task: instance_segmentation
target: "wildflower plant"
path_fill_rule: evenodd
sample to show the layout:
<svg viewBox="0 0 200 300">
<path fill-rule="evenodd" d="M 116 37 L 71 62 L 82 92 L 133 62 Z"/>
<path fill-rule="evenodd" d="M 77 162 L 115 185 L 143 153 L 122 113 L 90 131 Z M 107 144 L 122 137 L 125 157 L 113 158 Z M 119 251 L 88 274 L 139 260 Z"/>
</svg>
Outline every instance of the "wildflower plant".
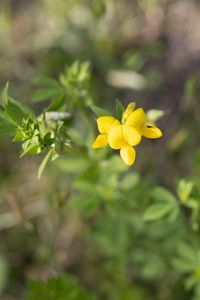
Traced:
<svg viewBox="0 0 200 300">
<path fill-rule="evenodd" d="M 101 299 L 102 295 L 109 299 L 151 299 L 147 294 L 142 292 L 133 282 L 137 282 L 141 284 L 152 283 L 154 293 L 158 287 L 154 286 L 154 282 L 162 282 L 162 277 L 172 285 L 174 278 L 180 277 L 180 281 L 184 283 L 187 289 L 194 289 L 194 299 L 199 300 L 200 291 L 200 258 L 198 243 L 190 245 L 190 240 L 198 240 L 200 216 L 200 196 L 199 181 L 193 178 L 179 179 L 173 191 L 139 174 L 134 168 L 126 168 L 133 165 L 136 157 L 136 148 L 144 138 L 154 139 L 162 137 L 163 133 L 155 124 L 156 119 L 163 115 L 163 111 L 153 110 L 146 112 L 141 107 L 137 108 L 135 102 L 128 103 L 126 109 L 120 101 L 116 99 L 116 116 L 111 115 L 108 111 L 95 105 L 96 101 L 91 97 L 90 86 L 91 73 L 88 62 L 76 62 L 66 68 L 58 80 L 46 77 L 41 77 L 33 82 L 40 87 L 33 96 L 31 107 L 42 102 L 44 108 L 37 114 L 25 104 L 10 97 L 7 84 L 3 91 L 0 109 L 0 137 L 11 137 L 12 141 L 21 145 L 21 156 L 30 155 L 43 156 L 37 173 L 40 178 L 49 162 L 55 161 L 55 169 L 61 173 L 60 180 L 55 179 L 56 188 L 62 183 L 65 189 L 67 181 L 69 190 L 64 202 L 57 200 L 58 211 L 53 205 L 49 204 L 63 228 L 67 218 L 74 214 L 80 218 L 79 222 L 87 233 L 87 246 L 92 255 L 87 255 L 88 261 L 81 262 L 81 272 L 71 277 L 70 272 L 65 276 L 66 266 L 59 265 L 57 269 L 62 271 L 60 277 L 53 278 L 46 282 L 39 282 L 31 281 L 29 299 L 50 299 L 49 293 L 54 298 L 65 297 L 66 293 L 71 294 L 73 300 L 86 299 Z M 87 274 L 86 282 L 91 283 L 95 286 L 95 293 L 89 291 L 77 281 L 75 277 L 83 278 L 83 274 Z M 121 159 L 114 153 L 108 156 L 106 151 L 96 150 L 108 146 L 113 150 L 119 150 Z M 52 237 L 52 246 L 50 257 L 55 257 L 56 246 Z M 97 125 L 99 133 L 95 139 L 95 118 L 93 112 L 97 115 Z M 91 267 L 95 260 L 95 268 Z M 99 273 L 103 279 L 99 281 Z M 81 234 L 85 232 L 80 228 Z M 159 296 L 152 297 L 157 300 Z"/>
<path fill-rule="evenodd" d="M 8 83 L 3 92 L 1 114 L 1 128 L 0 135 L 3 136 L 9 135 L 13 136 L 12 142 L 22 142 L 22 151 L 21 156 L 27 154 L 32 155 L 36 155 L 47 152 L 38 170 L 38 176 L 41 176 L 48 162 L 56 159 L 62 151 L 63 147 L 72 148 L 74 141 L 70 139 L 68 132 L 70 132 L 69 126 L 73 119 L 74 108 L 79 109 L 80 113 L 86 124 L 88 129 L 92 130 L 93 125 L 86 115 L 86 111 L 91 109 L 97 113 L 104 113 L 104 110 L 95 106 L 88 92 L 88 87 L 90 78 L 89 73 L 89 66 L 88 62 L 82 63 L 75 62 L 71 67 L 66 69 L 64 74 L 61 74 L 59 82 L 49 78 L 40 78 L 33 82 L 45 86 L 36 92 L 33 98 L 34 102 L 42 102 L 52 98 L 50 105 L 40 114 L 37 117 L 34 112 L 22 103 L 11 98 L 8 94 Z M 111 116 L 101 116 L 97 118 L 97 126 L 100 133 L 92 145 L 92 149 L 101 148 L 108 145 L 115 150 L 120 150 L 120 155 L 124 163 L 129 166 L 133 165 L 136 156 L 136 152 L 134 147 L 140 143 L 143 137 L 152 138 L 158 138 L 162 136 L 162 131 L 153 124 L 148 122 L 146 114 L 142 108 L 135 109 L 135 102 L 131 102 L 125 110 L 120 100 L 116 100 L 116 109 L 119 117 L 118 119 Z"/>
</svg>

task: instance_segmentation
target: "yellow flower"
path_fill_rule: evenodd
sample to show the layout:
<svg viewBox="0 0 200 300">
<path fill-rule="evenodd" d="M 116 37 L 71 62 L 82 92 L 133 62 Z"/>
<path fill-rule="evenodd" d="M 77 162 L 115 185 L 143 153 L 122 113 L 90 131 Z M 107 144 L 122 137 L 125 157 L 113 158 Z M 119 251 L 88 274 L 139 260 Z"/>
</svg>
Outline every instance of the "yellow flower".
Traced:
<svg viewBox="0 0 200 300">
<path fill-rule="evenodd" d="M 132 165 L 135 159 L 136 153 L 133 146 L 138 144 L 141 140 L 141 134 L 133 127 L 126 125 L 121 124 L 118 120 L 112 117 L 107 116 L 103 117 L 98 117 L 97 122 L 98 129 L 100 133 L 92 145 L 93 148 L 99 148 L 104 147 L 109 144 L 111 148 L 116 150 L 120 149 L 120 154 L 123 161 L 128 165 Z"/>
<path fill-rule="evenodd" d="M 151 138 L 156 138 L 161 136 L 162 132 L 156 127 L 152 124 L 147 123 L 147 119 L 145 114 L 142 108 L 138 108 L 138 109 L 134 111 L 135 103 L 131 102 L 127 107 L 123 114 L 122 119 L 122 123 L 113 117 L 108 116 L 98 117 L 97 122 L 98 129 L 100 133 L 95 140 L 92 145 L 93 149 L 104 147 L 108 145 L 113 149 L 120 150 L 120 155 L 125 164 L 130 166 L 134 163 L 136 155 L 136 150 L 132 147 L 140 143 L 142 135 L 143 136 Z"/>
</svg>

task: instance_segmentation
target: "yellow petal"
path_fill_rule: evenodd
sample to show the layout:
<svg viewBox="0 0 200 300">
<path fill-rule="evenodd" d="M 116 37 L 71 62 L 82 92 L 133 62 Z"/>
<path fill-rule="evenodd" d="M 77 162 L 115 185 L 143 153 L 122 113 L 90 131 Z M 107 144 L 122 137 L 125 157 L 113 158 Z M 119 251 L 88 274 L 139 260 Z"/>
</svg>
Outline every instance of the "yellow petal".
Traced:
<svg viewBox="0 0 200 300">
<path fill-rule="evenodd" d="M 108 140 L 109 146 L 113 149 L 120 149 L 125 142 L 123 134 L 122 125 L 117 121 L 115 121 L 115 122 L 112 126 L 109 132 L 108 136 Z"/>
<path fill-rule="evenodd" d="M 130 145 L 133 146 L 139 144 L 141 140 L 141 135 L 139 131 L 135 128 L 130 126 L 124 125 L 122 125 L 123 129 L 123 133 L 125 141 Z"/>
<path fill-rule="evenodd" d="M 145 113 L 143 109 L 142 108 L 138 108 L 129 115 L 125 123 L 125 125 L 133 126 L 137 128 L 138 129 L 142 126 L 147 122 L 147 118 Z"/>
<path fill-rule="evenodd" d="M 120 155 L 124 163 L 129 166 L 133 165 L 134 161 L 135 161 L 136 153 L 135 149 L 129 145 L 127 144 L 126 144 L 122 146 L 120 150 Z"/>
<path fill-rule="evenodd" d="M 142 134 L 143 132 L 144 137 L 149 138 L 158 138 L 162 137 L 163 133 L 162 132 L 159 128 L 152 124 L 148 123 L 149 124 L 145 124 L 143 127 Z"/>
<path fill-rule="evenodd" d="M 123 114 L 122 118 L 122 122 L 124 123 L 128 117 L 133 111 L 135 107 L 136 103 L 135 102 L 131 102 L 131 104 L 130 102 Z"/>
<path fill-rule="evenodd" d="M 108 142 L 107 135 L 105 134 L 100 134 L 100 136 L 99 134 L 94 142 L 93 141 L 92 148 L 96 149 L 97 148 L 101 148 L 106 146 L 107 144 L 108 146 Z"/>
<path fill-rule="evenodd" d="M 97 124 L 99 132 L 103 134 L 108 134 L 109 131 L 112 125 L 116 119 L 114 117 L 104 116 L 103 117 L 99 117 L 97 120 Z"/>
</svg>

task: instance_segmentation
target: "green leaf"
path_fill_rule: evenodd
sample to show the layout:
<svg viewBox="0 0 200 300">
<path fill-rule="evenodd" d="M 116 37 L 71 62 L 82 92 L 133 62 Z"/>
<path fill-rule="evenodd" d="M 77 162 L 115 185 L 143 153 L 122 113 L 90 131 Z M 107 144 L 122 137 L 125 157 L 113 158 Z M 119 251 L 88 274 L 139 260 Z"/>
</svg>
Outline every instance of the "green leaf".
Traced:
<svg viewBox="0 0 200 300">
<path fill-rule="evenodd" d="M 56 95 L 55 100 L 54 98 L 52 102 L 47 109 L 47 111 L 55 111 L 62 107 L 65 103 L 65 94 L 63 93 L 58 93 L 60 94 Z"/>
<path fill-rule="evenodd" d="M 111 116 L 111 113 L 110 112 L 95 105 L 93 105 L 89 108 L 98 116 Z"/>
<path fill-rule="evenodd" d="M 5 125 L 0 123 L 0 137 L 6 137 L 11 136 L 11 137 L 15 135 L 15 130 L 16 128 L 11 124 Z"/>
<path fill-rule="evenodd" d="M 59 92 L 60 94 L 60 89 L 50 88 L 44 89 L 46 88 L 42 89 L 41 89 L 37 91 L 36 92 L 34 95 L 32 99 L 33 102 L 40 102 L 48 100 L 50 98 L 56 96 Z"/>
<path fill-rule="evenodd" d="M 51 148 L 46 155 L 42 161 L 42 162 L 39 167 L 38 172 L 38 177 L 40 180 L 42 173 L 43 173 L 46 166 L 48 162 L 52 157 L 54 150 L 54 148 Z"/>
<path fill-rule="evenodd" d="M 196 271 L 198 270 L 198 267 L 200 262 L 197 248 L 193 245 L 188 244 L 184 243 L 179 243 L 177 246 L 177 252 L 178 256 L 173 259 L 172 262 L 175 268 L 180 272 L 186 273 Z"/>
<path fill-rule="evenodd" d="M 157 201 L 161 202 L 176 203 L 177 203 L 175 196 L 170 192 L 166 189 L 162 187 L 157 187 L 153 189 L 152 194 L 151 194 L 153 198 Z"/>
<path fill-rule="evenodd" d="M 16 133 L 16 125 L 12 123 L 9 119 L 4 113 L 4 112 L 0 110 L 0 137 L 10 136 L 14 136 Z"/>
<path fill-rule="evenodd" d="M 126 174 L 125 174 L 120 183 L 120 185 L 123 189 L 124 190 L 129 190 L 134 189 L 137 185 L 139 183 L 140 179 L 139 175 L 136 173 L 128 173 Z"/>
<path fill-rule="evenodd" d="M 9 119 L 10 119 L 16 124 L 17 124 L 21 123 L 22 119 L 32 113 L 30 109 L 26 106 L 18 101 L 17 101 L 12 98 L 8 96 L 8 88 L 9 86 L 8 81 L 3 91 L 2 100 L 3 100 L 4 112 L 5 117 L 6 119 L 6 114 Z"/>
<path fill-rule="evenodd" d="M 49 77 L 44 76 L 40 76 L 42 77 L 39 77 L 33 80 L 33 83 L 36 84 L 47 87 L 48 88 L 60 88 L 60 84 L 55 80 Z"/>
<path fill-rule="evenodd" d="M 190 290 L 191 289 L 197 285 L 198 283 L 199 285 L 199 278 L 196 276 L 192 274 L 192 275 L 188 277 L 185 281 L 185 285 L 186 289 Z"/>
<path fill-rule="evenodd" d="M 125 109 L 123 105 L 119 99 L 116 99 L 116 111 L 117 119 L 121 121 L 123 113 L 125 110 Z"/>
<path fill-rule="evenodd" d="M 174 221 L 177 217 L 179 213 L 179 207 L 178 202 L 173 194 L 166 189 L 162 187 L 157 187 L 155 188 L 154 188 L 151 194 L 152 198 L 158 203 L 153 204 L 148 208 L 147 209 L 144 214 L 144 220 L 147 221 L 153 221 L 158 220 L 167 216 L 169 221 Z"/>
<path fill-rule="evenodd" d="M 51 137 L 51 132 L 47 132 L 44 136 L 43 139 L 43 143 L 47 146 L 48 146 L 52 145 L 55 141 L 55 139 Z"/>
<path fill-rule="evenodd" d="M 186 243 L 180 243 L 177 248 L 179 256 L 186 260 L 190 261 L 190 264 L 194 264 L 194 266 L 197 261 L 197 255 L 196 251 L 197 252 L 195 248 L 194 248 L 190 245 Z"/>
<path fill-rule="evenodd" d="M 144 221 L 155 221 L 160 219 L 164 217 L 169 214 L 172 209 L 172 206 L 169 204 L 164 203 L 160 203 L 158 204 L 154 204 L 149 207 L 145 212 L 143 216 Z"/>
<path fill-rule="evenodd" d="M 54 148 L 54 151 L 52 155 L 51 160 L 52 162 L 56 160 L 59 156 L 59 155 L 55 150 Z"/>
<path fill-rule="evenodd" d="M 193 182 L 187 181 L 183 179 L 179 181 L 178 184 L 177 192 L 181 202 L 184 203 L 186 203 L 188 200 L 193 188 Z"/>
<path fill-rule="evenodd" d="M 15 124 L 20 125 L 21 125 L 22 120 L 26 118 L 32 114 L 34 113 L 26 106 L 18 101 L 13 99 L 9 97 L 8 101 L 5 107 L 5 113 Z"/>
<path fill-rule="evenodd" d="M 18 129 L 16 134 L 12 140 L 14 142 L 18 142 L 23 141 L 25 137 L 22 130 L 20 129 Z"/>
<path fill-rule="evenodd" d="M 90 62 L 86 61 L 87 62 L 83 62 L 80 66 L 80 68 L 78 76 L 78 81 L 81 82 L 82 82 L 88 78 L 89 74 L 89 72 Z"/>
<path fill-rule="evenodd" d="M 76 61 L 69 67 L 68 72 L 70 73 L 74 76 L 76 76 L 78 74 L 80 66 L 80 62 L 78 61 Z"/>
<path fill-rule="evenodd" d="M 193 271 L 194 269 L 194 265 L 192 265 L 190 261 L 184 260 L 180 258 L 174 258 L 172 261 L 172 263 L 175 269 L 177 269 L 179 272 L 184 273 L 188 273 Z"/>
<path fill-rule="evenodd" d="M 5 107 L 7 105 L 8 101 L 8 94 L 9 82 L 7 82 L 3 90 L 2 96 L 3 106 Z"/>
<path fill-rule="evenodd" d="M 20 156 L 21 157 L 22 157 L 27 154 L 31 155 L 35 155 L 38 154 L 42 151 L 41 148 L 40 144 L 39 143 L 37 144 L 30 143 L 32 142 L 29 140 L 25 142 L 22 145 L 22 147 L 24 150 Z"/>
</svg>

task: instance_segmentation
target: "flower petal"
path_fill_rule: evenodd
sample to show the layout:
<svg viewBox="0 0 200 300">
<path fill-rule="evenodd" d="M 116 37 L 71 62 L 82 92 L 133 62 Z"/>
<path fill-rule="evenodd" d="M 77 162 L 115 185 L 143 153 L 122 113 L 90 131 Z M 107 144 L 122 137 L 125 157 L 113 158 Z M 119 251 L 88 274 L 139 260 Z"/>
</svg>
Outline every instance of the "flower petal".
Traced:
<svg viewBox="0 0 200 300">
<path fill-rule="evenodd" d="M 104 147 L 108 145 L 108 141 L 107 136 L 106 134 L 100 134 L 100 136 L 99 134 L 94 142 L 93 141 L 92 148 L 97 149 L 95 148 L 100 148 Z"/>
<path fill-rule="evenodd" d="M 125 122 L 128 117 L 133 111 L 135 107 L 136 103 L 134 102 L 133 102 L 129 103 L 129 104 L 125 110 L 122 117 L 122 122 Z"/>
<path fill-rule="evenodd" d="M 142 126 L 147 122 L 147 118 L 145 113 L 143 109 L 142 108 L 138 108 L 129 115 L 125 123 L 125 125 L 133 126 L 137 128 L 139 130 L 141 126 Z"/>
<path fill-rule="evenodd" d="M 148 123 L 149 124 L 145 124 L 143 127 L 142 134 L 143 132 L 144 137 L 149 138 L 158 138 L 162 137 L 163 133 L 162 132 L 159 128 L 152 124 Z"/>
<path fill-rule="evenodd" d="M 122 146 L 120 150 L 120 155 L 124 163 L 129 166 L 133 165 L 134 161 L 135 161 L 136 153 L 135 149 L 129 145 L 127 144 L 126 144 Z"/>
<path fill-rule="evenodd" d="M 104 116 L 103 117 L 99 117 L 97 120 L 97 124 L 99 132 L 103 134 L 108 134 L 109 131 L 112 125 L 116 119 L 114 117 Z"/>
<path fill-rule="evenodd" d="M 131 146 L 133 146 L 139 144 L 141 140 L 141 135 L 139 131 L 135 128 L 130 126 L 124 125 L 122 125 L 123 129 L 123 133 L 125 141 Z"/>
<path fill-rule="evenodd" d="M 112 126 L 109 132 L 108 136 L 108 140 L 109 146 L 113 149 L 120 149 L 125 142 L 123 134 L 123 131 L 122 126 L 117 120 Z"/>
</svg>

